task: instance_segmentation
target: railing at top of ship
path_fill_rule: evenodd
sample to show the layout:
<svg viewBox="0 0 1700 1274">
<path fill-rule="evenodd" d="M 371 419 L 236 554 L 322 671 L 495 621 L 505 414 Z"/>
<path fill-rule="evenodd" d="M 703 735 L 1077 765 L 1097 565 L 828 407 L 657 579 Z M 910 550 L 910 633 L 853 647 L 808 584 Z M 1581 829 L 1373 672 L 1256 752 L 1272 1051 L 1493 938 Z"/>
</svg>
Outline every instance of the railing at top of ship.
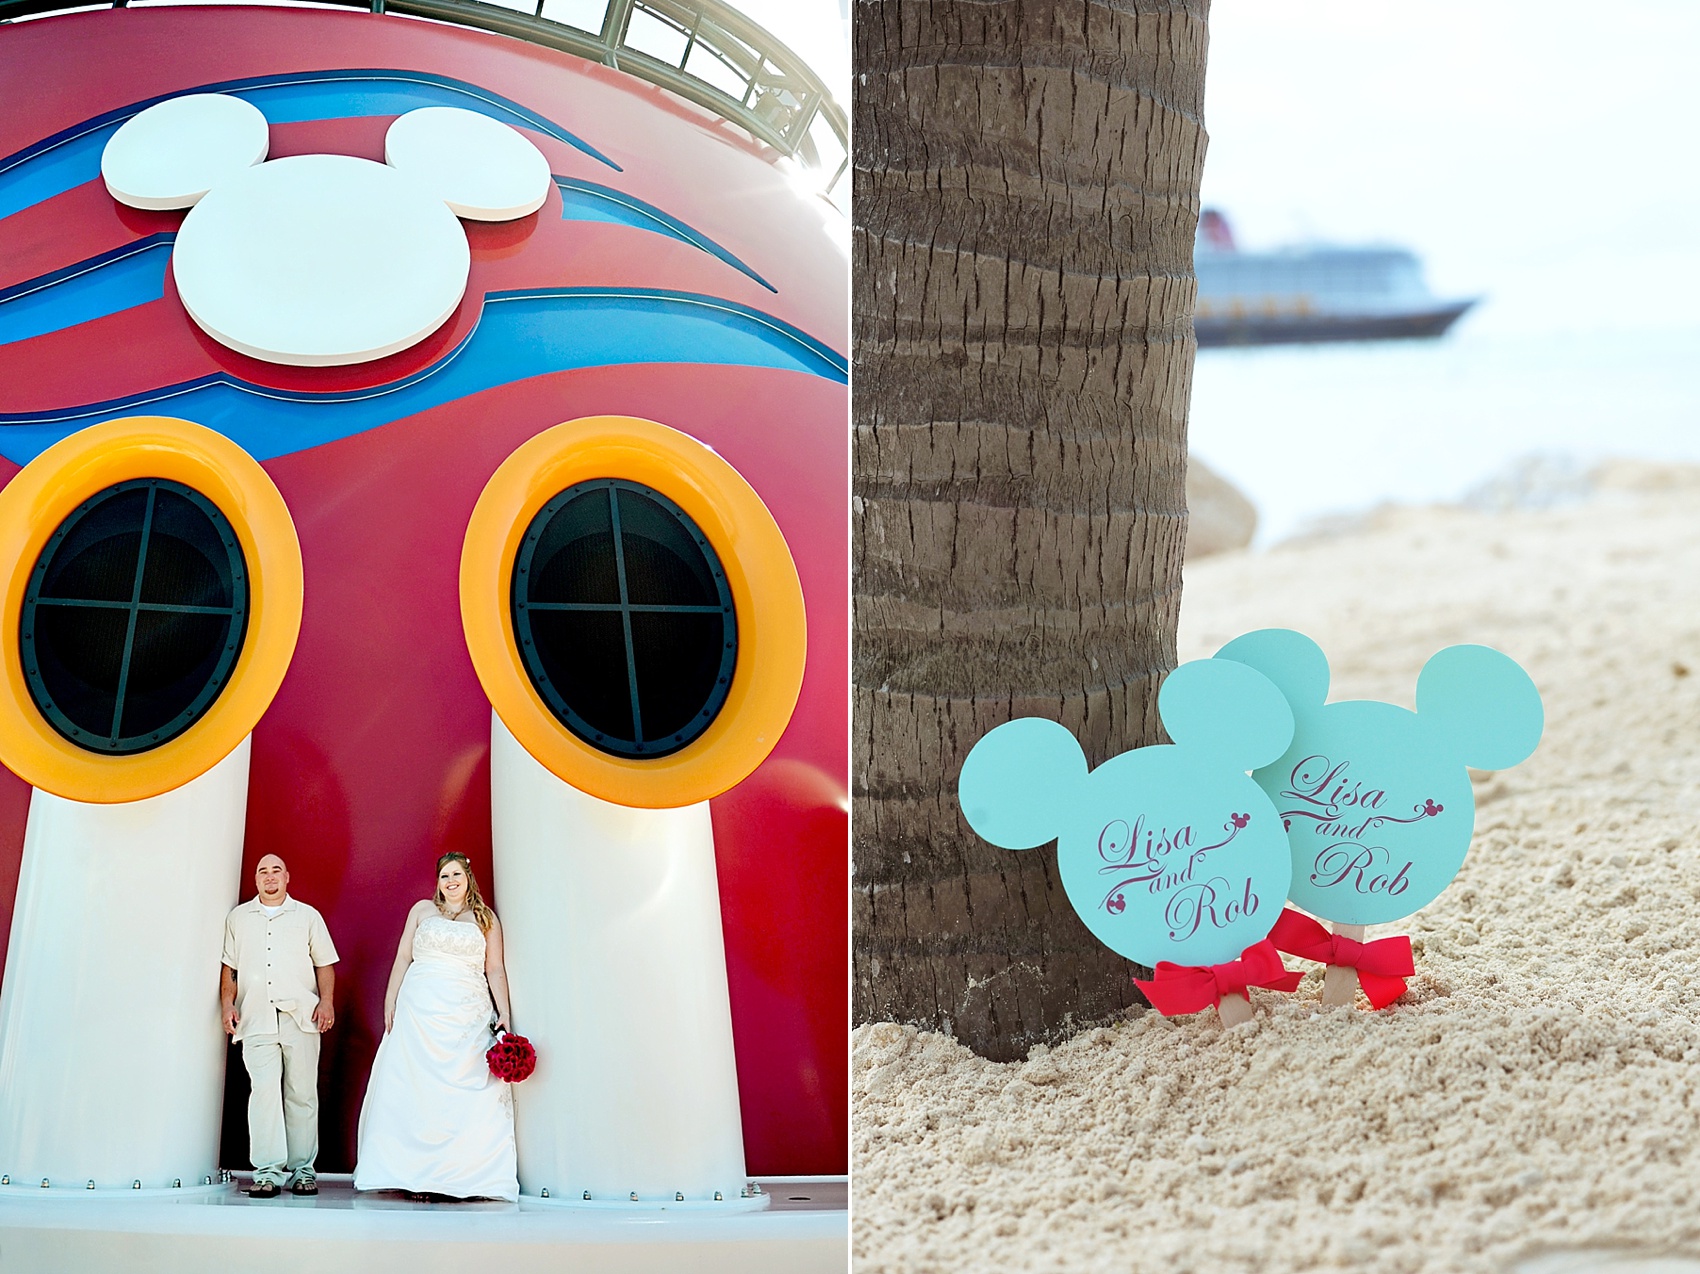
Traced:
<svg viewBox="0 0 1700 1274">
<path fill-rule="evenodd" d="M 478 0 L 328 0 L 335 4 L 436 20 L 493 32 L 591 59 L 662 86 L 713 111 L 800 163 L 823 193 L 843 207 L 841 185 L 848 169 L 848 122 L 846 112 L 801 58 L 766 30 L 720 0 L 509 0 L 514 7 Z M 97 7 L 71 0 L 0 0 L 0 22 L 56 11 Z M 124 7 L 130 0 L 112 0 L 112 7 Z"/>
</svg>

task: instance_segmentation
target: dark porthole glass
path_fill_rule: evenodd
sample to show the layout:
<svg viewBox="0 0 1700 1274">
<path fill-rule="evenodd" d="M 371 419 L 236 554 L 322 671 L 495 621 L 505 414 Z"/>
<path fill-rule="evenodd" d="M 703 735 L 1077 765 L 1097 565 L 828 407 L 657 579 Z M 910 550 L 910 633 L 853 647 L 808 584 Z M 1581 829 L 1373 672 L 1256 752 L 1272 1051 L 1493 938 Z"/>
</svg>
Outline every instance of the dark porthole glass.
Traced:
<svg viewBox="0 0 1700 1274">
<path fill-rule="evenodd" d="M 600 479 L 571 486 L 548 502 L 530 523 L 515 560 L 511 597 L 516 638 L 529 678 L 558 720 L 579 738 L 602 751 L 622 757 L 660 758 L 687 746 L 709 726 L 725 702 L 737 658 L 736 615 L 724 570 L 709 540 L 681 508 L 651 488 L 624 480 Z"/>
<path fill-rule="evenodd" d="M 226 684 L 242 648 L 249 610 L 249 585 L 244 557 L 232 525 L 209 499 L 185 485 L 162 479 L 137 479 L 108 488 L 83 503 L 58 527 L 38 557 L 23 602 L 19 634 L 26 681 L 35 706 L 61 735 L 92 752 L 120 755 L 144 752 L 181 734 L 203 715 Z"/>
</svg>

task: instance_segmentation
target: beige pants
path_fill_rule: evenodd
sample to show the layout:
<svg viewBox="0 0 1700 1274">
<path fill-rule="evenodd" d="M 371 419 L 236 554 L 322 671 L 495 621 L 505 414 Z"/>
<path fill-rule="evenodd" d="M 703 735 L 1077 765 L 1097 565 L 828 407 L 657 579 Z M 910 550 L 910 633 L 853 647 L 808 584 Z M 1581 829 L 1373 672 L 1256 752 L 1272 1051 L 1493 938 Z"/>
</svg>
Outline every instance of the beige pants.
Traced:
<svg viewBox="0 0 1700 1274">
<path fill-rule="evenodd" d="M 302 1031 L 291 1017 L 278 1013 L 279 1033 L 250 1036 L 242 1040 L 242 1056 L 252 1084 L 248 1110 L 251 1156 L 256 1182 L 269 1181 L 281 1185 L 303 1170 L 312 1176 L 318 1148 L 318 1113 L 317 1080 L 320 1038 L 317 1033 Z"/>
</svg>

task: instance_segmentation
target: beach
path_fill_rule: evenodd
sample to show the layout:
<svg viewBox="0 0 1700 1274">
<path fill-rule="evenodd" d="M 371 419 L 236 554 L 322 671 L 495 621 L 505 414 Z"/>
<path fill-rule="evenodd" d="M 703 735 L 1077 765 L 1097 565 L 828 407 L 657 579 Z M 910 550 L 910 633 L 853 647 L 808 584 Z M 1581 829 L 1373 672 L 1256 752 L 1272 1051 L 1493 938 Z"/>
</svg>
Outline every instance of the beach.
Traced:
<svg viewBox="0 0 1700 1274">
<path fill-rule="evenodd" d="M 1205 657 L 1245 630 L 1292 626 L 1317 639 L 1333 665 L 1332 698 L 1378 698 L 1411 707 L 1417 674 L 1428 657 L 1452 642 L 1492 644 L 1524 664 L 1543 694 L 1547 727 L 1536 755 L 1513 771 L 1474 775 L 1478 812 L 1471 854 L 1450 889 L 1411 918 L 1368 934 L 1411 934 L 1417 970 L 1406 996 L 1384 1011 L 1321 1007 L 1319 972 L 1291 995 L 1254 991 L 1255 1020 L 1224 1030 L 1212 1013 L 1169 1019 L 1145 1010 L 1008 1065 L 984 1061 L 946 1037 L 887 1022 L 856 1029 L 852 1067 L 854 1264 L 864 1274 L 953 1270 L 1264 1271 L 1371 1268 L 1403 1274 L 1516 1270 L 1580 1251 L 1700 1255 L 1700 601 L 1700 468 L 1626 461 L 1604 463 L 1556 507 L 1502 511 L 1456 507 L 1383 508 L 1331 533 L 1188 563 L 1181 614 L 1180 659 Z"/>
</svg>

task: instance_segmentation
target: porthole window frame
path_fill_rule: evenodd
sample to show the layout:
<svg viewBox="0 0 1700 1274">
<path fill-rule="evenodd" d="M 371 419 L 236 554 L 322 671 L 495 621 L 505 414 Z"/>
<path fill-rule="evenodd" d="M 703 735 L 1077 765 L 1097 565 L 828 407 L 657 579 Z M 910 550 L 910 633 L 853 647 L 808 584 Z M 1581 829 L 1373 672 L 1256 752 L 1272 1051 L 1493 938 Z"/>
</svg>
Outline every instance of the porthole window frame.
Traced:
<svg viewBox="0 0 1700 1274">
<path fill-rule="evenodd" d="M 518 652 L 534 688 L 561 723 L 591 747 L 613 756 L 654 761 L 684 749 L 709 728 L 729 696 L 737 658 L 737 611 L 730 584 L 713 543 L 678 504 L 650 486 L 623 478 L 598 478 L 577 482 L 547 501 L 531 519 L 520 540 L 511 574 L 510 605 Z M 621 595 L 615 602 L 575 604 L 601 612 L 621 614 L 626 631 L 626 673 L 634 723 L 634 738 L 614 738 L 609 730 L 599 729 L 574 709 L 542 665 L 530 619 L 543 607 L 561 608 L 563 604 L 538 602 L 533 596 L 521 597 L 522 586 L 529 587 L 533 554 L 550 520 L 574 501 L 601 492 L 609 492 L 616 570 Z M 703 704 L 692 706 L 692 719 L 685 728 L 646 738 L 642 724 L 641 695 L 629 623 L 634 612 L 701 611 L 717 609 L 722 617 L 721 651 L 714 684 Z M 718 597 L 713 605 L 683 607 L 632 602 L 626 594 L 623 537 L 617 511 L 620 491 L 647 501 L 671 516 L 702 553 Z"/>
<path fill-rule="evenodd" d="M 248 570 L 235 529 L 215 503 L 189 485 L 160 477 L 126 479 L 94 494 L 78 505 L 50 535 L 36 561 L 22 602 L 19 641 L 26 682 L 37 709 L 64 738 L 95 755 L 126 756 L 148 751 L 180 736 L 195 724 L 223 691 L 240 656 L 249 616 Z M 180 712 L 158 728 L 131 735 L 102 735 L 73 721 L 55 699 L 40 670 L 35 631 L 41 607 L 87 608 L 89 599 L 40 598 L 40 589 L 58 549 L 104 502 L 134 490 L 157 492 L 163 489 L 187 501 L 205 517 L 225 549 L 231 604 L 227 609 L 231 621 L 224 647 L 206 681 Z M 133 624 L 121 666 L 114 718 L 121 724 L 134 639 Z M 139 579 L 136 594 L 123 609 L 136 613 L 176 609 L 170 605 L 140 600 Z M 145 568 L 147 548 L 151 540 L 151 502 L 142 530 L 141 557 L 135 569 L 139 575 Z"/>
<path fill-rule="evenodd" d="M 531 757 L 576 789 L 606 801 L 639 808 L 676 808 L 711 799 L 742 781 L 769 755 L 787 726 L 801 690 L 807 652 L 807 625 L 801 583 L 783 533 L 754 489 L 727 461 L 690 435 L 654 421 L 628 416 L 591 416 L 563 422 L 525 441 L 495 470 L 476 503 L 463 543 L 459 583 L 463 630 L 474 669 L 497 717 Z M 580 481 L 614 478 L 644 485 L 679 505 L 714 546 L 733 596 L 738 625 L 736 661 L 726 702 L 701 735 L 668 756 L 640 759 L 616 756 L 596 749 L 563 726 L 531 682 L 519 653 L 510 607 L 510 582 L 521 539 L 543 505 Z"/>
<path fill-rule="evenodd" d="M 34 787 L 68 799 L 104 805 L 142 800 L 179 788 L 213 768 L 241 744 L 271 703 L 289 666 L 299 634 L 303 596 L 300 545 L 285 501 L 260 464 L 235 442 L 199 424 L 172 417 L 132 416 L 90 426 L 54 444 L 29 461 L 0 492 L 0 683 L 0 762 Z M 249 594 L 247 628 L 234 665 L 222 689 L 186 731 L 147 750 L 119 755 L 90 751 L 63 737 L 38 709 L 29 689 L 20 649 L 23 600 L 43 548 L 69 516 L 89 498 L 121 482 L 150 478 L 164 479 L 193 489 L 217 507 L 235 531 L 247 570 Z"/>
</svg>

